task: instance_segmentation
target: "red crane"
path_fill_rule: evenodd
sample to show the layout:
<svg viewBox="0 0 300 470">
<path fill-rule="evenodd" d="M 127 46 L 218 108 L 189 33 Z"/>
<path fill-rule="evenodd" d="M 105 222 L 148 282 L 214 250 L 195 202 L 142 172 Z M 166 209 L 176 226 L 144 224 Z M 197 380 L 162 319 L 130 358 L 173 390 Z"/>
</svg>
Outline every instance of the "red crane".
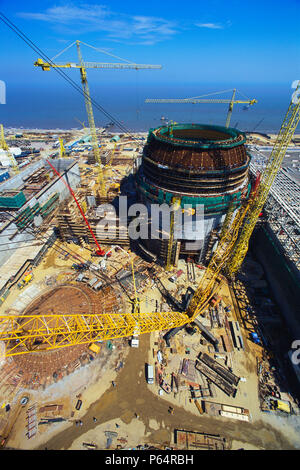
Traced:
<svg viewBox="0 0 300 470">
<path fill-rule="evenodd" d="M 48 161 L 50 160 L 46 160 L 47 162 L 56 174 L 62 181 L 68 189 L 74 200 L 76 204 L 79 209 L 82 216 L 94 240 L 97 247 L 96 254 L 98 256 L 104 256 L 105 252 L 101 247 L 98 242 L 94 234 L 86 217 L 85 216 L 83 211 L 77 199 L 76 198 L 74 193 L 72 189 L 68 183 L 63 178 L 53 165 Z"/>
</svg>

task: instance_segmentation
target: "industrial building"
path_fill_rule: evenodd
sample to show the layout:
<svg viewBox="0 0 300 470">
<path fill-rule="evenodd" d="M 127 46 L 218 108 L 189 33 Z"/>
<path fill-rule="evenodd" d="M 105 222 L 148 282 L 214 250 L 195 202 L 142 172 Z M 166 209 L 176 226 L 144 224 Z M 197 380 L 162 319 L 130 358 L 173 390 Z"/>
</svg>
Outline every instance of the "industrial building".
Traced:
<svg viewBox="0 0 300 470">
<path fill-rule="evenodd" d="M 194 255 L 196 261 L 205 261 L 216 240 L 215 235 L 220 229 L 226 213 L 231 205 L 236 208 L 240 206 L 241 200 L 247 199 L 250 190 L 249 171 L 250 157 L 245 147 L 246 138 L 243 133 L 234 129 L 217 126 L 190 124 L 179 124 L 169 127 L 160 127 L 156 129 L 151 129 L 144 150 L 141 165 L 137 174 L 138 197 L 149 206 L 149 213 L 151 204 L 172 204 L 173 198 L 180 198 L 182 209 L 186 204 L 195 209 L 197 205 L 204 205 L 204 233 L 197 249 L 189 252 L 185 247 L 185 242 L 193 240 L 192 227 L 185 226 L 182 238 L 178 237 L 176 251 L 177 255 Z M 149 239 L 141 242 L 141 249 L 144 245 L 147 250 L 163 258 L 166 254 L 165 241 Z"/>
<path fill-rule="evenodd" d="M 56 176 L 47 163 L 42 159 L 29 165 L 19 173 L 0 184 L 0 214 L 1 218 L 0 227 L 1 244 L 0 259 L 0 297 L 4 297 L 9 293 L 9 289 L 18 282 L 26 270 L 29 264 L 37 265 L 53 243 L 56 237 L 54 226 L 49 228 L 48 222 L 61 202 L 69 196 L 69 192 L 60 178 Z M 72 159 L 58 160 L 52 160 L 53 165 L 68 180 L 70 185 L 75 189 L 80 184 L 80 176 L 77 162 Z"/>
</svg>

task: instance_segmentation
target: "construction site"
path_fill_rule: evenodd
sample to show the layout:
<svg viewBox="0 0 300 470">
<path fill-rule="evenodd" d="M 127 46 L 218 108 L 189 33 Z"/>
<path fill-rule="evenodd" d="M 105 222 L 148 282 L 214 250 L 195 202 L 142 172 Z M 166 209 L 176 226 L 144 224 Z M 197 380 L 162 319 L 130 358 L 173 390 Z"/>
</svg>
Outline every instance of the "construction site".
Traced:
<svg viewBox="0 0 300 470">
<path fill-rule="evenodd" d="M 299 449 L 300 369 L 295 342 L 300 336 L 299 307 L 299 284 L 300 186 L 294 172 L 283 164 L 287 151 L 297 151 L 300 103 L 287 103 L 288 110 L 277 136 L 243 132 L 230 126 L 233 104 L 246 102 L 231 97 L 225 126 L 168 122 L 144 133 L 113 132 L 111 124 L 96 128 L 85 68 L 102 66 L 83 62 L 80 50 L 80 41 L 76 41 L 81 78 L 89 126 L 68 130 L 1 129 L 0 220 L 0 447 L 8 449 L 109 450 L 261 450 Z M 42 73 L 56 67 L 69 67 L 38 59 L 34 64 Z M 197 231 L 196 217 L 199 205 L 202 209 L 201 231 Z M 154 65 L 122 64 L 128 68 L 159 68 Z M 153 205 L 161 213 L 155 226 Z M 144 235 L 132 237 L 133 228 Z M 125 197 L 127 205 L 125 217 L 123 203 Z"/>
</svg>

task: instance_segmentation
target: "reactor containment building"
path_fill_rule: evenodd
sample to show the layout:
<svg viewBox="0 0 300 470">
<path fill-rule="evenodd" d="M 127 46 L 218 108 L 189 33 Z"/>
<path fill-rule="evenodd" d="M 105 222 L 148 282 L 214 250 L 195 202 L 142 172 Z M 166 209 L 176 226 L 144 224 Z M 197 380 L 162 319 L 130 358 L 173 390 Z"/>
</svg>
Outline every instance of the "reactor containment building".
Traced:
<svg viewBox="0 0 300 470">
<path fill-rule="evenodd" d="M 171 205 L 175 198 L 180 198 L 182 209 L 186 204 L 195 209 L 197 205 L 202 205 L 204 217 L 203 234 L 196 249 L 187 249 L 187 242 L 194 240 L 187 229 L 176 241 L 176 260 L 180 256 L 192 256 L 195 261 L 206 262 L 212 252 L 217 240 L 217 234 L 221 228 L 227 212 L 232 203 L 236 208 L 240 206 L 242 200 L 248 197 L 250 190 L 249 168 L 250 158 L 245 146 L 246 138 L 245 134 L 237 129 L 211 125 L 195 124 L 177 124 L 170 126 L 166 126 L 150 129 L 139 169 L 136 175 L 136 181 L 139 200 L 150 208 L 152 204 L 166 204 Z M 160 239 L 153 239 L 149 236 L 147 240 L 141 240 L 139 244 L 141 249 L 147 254 L 152 254 L 162 260 L 166 258 L 168 240 Z"/>
</svg>

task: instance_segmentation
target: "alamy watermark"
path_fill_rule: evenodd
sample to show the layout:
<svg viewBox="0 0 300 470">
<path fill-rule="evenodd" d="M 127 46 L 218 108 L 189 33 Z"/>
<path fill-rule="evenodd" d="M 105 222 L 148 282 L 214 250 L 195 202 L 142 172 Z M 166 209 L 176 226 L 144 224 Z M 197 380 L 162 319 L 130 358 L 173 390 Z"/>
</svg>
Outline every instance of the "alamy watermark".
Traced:
<svg viewBox="0 0 300 470">
<path fill-rule="evenodd" d="M 117 221 L 118 219 L 119 238 L 124 239 L 128 236 L 131 240 L 164 239 L 169 239 L 172 231 L 174 240 L 181 239 L 186 240 L 186 249 L 197 249 L 199 246 L 199 241 L 204 239 L 204 205 L 198 204 L 194 207 L 190 204 L 185 204 L 179 207 L 174 205 L 162 204 L 151 204 L 147 205 L 140 203 L 134 203 L 128 207 L 127 196 L 119 196 L 118 217 L 116 209 L 112 204 L 103 204 L 96 208 L 96 216 L 100 218 L 96 227 L 96 231 L 99 238 L 113 239 L 117 237 Z M 171 231 L 172 211 L 173 213 L 173 226 Z"/>
<path fill-rule="evenodd" d="M 299 365 L 300 363 L 300 340 L 294 340 L 291 346 L 291 349 L 294 349 L 293 353 L 291 355 L 291 360 L 294 365 Z"/>
<path fill-rule="evenodd" d="M 6 83 L 4 81 L 0 80 L 0 104 L 6 104 Z"/>
</svg>

